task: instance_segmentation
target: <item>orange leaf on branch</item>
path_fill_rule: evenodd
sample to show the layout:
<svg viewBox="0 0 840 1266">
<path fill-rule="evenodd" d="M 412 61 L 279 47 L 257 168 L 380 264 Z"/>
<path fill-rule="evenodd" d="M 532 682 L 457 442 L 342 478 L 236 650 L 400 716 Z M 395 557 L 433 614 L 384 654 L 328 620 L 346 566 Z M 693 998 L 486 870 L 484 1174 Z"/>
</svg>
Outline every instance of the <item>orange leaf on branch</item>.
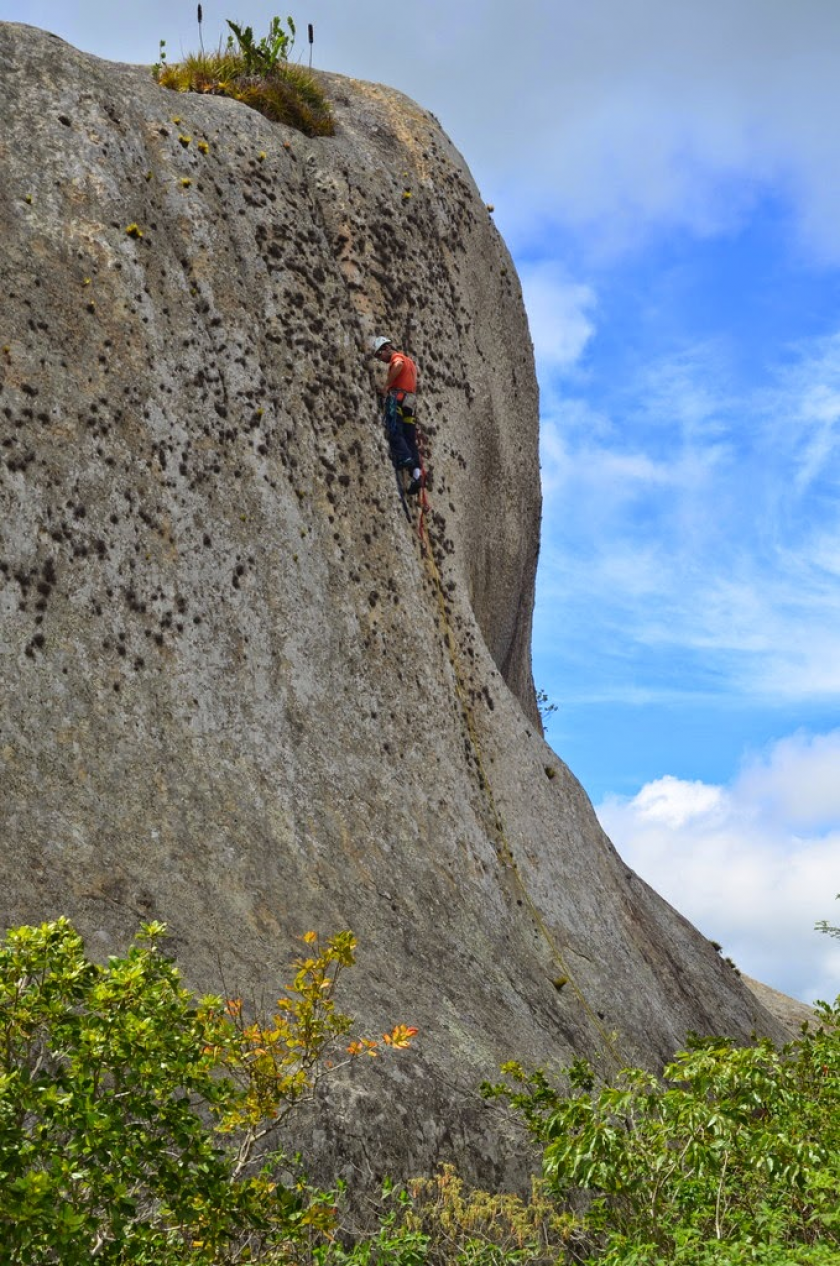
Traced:
<svg viewBox="0 0 840 1266">
<path fill-rule="evenodd" d="M 383 1040 L 387 1046 L 397 1049 L 407 1049 L 411 1044 L 412 1040 L 417 1034 L 419 1030 L 415 1026 L 397 1025 L 390 1034 L 383 1034 Z"/>
</svg>

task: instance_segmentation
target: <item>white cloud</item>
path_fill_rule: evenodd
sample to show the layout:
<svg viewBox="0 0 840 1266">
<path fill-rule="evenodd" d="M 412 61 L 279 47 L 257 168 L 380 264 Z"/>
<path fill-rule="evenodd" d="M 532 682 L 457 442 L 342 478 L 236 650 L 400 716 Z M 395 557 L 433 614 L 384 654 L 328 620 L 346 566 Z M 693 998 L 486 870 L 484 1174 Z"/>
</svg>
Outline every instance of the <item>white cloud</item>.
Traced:
<svg viewBox="0 0 840 1266">
<path fill-rule="evenodd" d="M 658 461 L 644 452 L 623 452 L 607 443 L 604 436 L 599 443 L 596 437 L 568 438 L 562 420 L 554 421 L 549 419 L 543 421 L 541 428 L 541 446 L 544 492 L 557 493 L 559 503 L 568 510 L 570 502 L 590 503 L 590 524 L 607 518 L 615 519 L 626 502 L 635 500 L 653 488 L 672 488 L 679 485 L 684 475 L 678 466 Z"/>
<path fill-rule="evenodd" d="M 792 828 L 812 828 L 824 825 L 840 824 L 840 730 L 823 735 L 811 736 L 799 733 L 779 741 L 767 756 L 748 760 L 738 778 L 735 790 L 740 798 L 759 807 L 763 815 L 783 820 Z"/>
<path fill-rule="evenodd" d="M 592 314 L 597 305 L 596 295 L 590 286 L 571 281 L 555 262 L 542 260 L 537 263 L 523 265 L 519 270 L 533 344 L 541 378 L 547 379 L 552 373 L 569 370 L 578 362 L 595 331 Z"/>
<path fill-rule="evenodd" d="M 694 9 L 651 1 L 639 5 L 589 6 L 581 19 L 579 63 L 570 79 L 564 76 L 569 137 L 562 131 L 549 172 L 558 183 L 562 213 L 581 223 L 606 220 L 609 232 L 633 238 L 647 224 L 682 224 L 702 234 L 738 227 L 761 187 L 775 187 L 789 196 L 799 211 L 801 232 L 812 250 L 838 258 L 839 154 L 819 120 L 827 98 L 837 104 L 838 80 L 823 49 L 840 35 L 840 13 L 832 3 L 769 4 L 764 0 L 743 0 L 736 6 L 716 0 Z M 615 38 L 602 39 L 605 16 Z M 582 78 L 588 90 L 576 92 Z"/>
<path fill-rule="evenodd" d="M 709 820 L 719 817 L 724 799 L 722 789 L 699 782 L 684 782 L 667 775 L 662 778 L 643 787 L 632 802 L 639 821 L 670 827 L 680 827 L 691 821 Z"/>
<path fill-rule="evenodd" d="M 597 809 L 599 818 L 624 859 L 707 936 L 719 942 L 744 972 L 809 1003 L 820 997 L 832 1001 L 840 991 L 840 943 L 812 930 L 819 919 L 840 924 L 840 906 L 833 901 L 840 888 L 840 730 L 821 735 L 797 734 L 775 743 L 768 751 L 749 760 L 728 786 L 718 786 L 666 776 L 645 785 L 634 798 L 608 797 Z"/>
<path fill-rule="evenodd" d="M 797 491 L 802 495 L 824 471 L 828 462 L 832 463 L 832 477 L 836 480 L 836 458 L 840 444 L 840 432 L 837 425 L 840 420 L 840 392 L 823 383 L 818 383 L 804 393 L 798 419 L 802 427 L 803 443 L 797 457 L 798 466 L 796 480 Z"/>
</svg>

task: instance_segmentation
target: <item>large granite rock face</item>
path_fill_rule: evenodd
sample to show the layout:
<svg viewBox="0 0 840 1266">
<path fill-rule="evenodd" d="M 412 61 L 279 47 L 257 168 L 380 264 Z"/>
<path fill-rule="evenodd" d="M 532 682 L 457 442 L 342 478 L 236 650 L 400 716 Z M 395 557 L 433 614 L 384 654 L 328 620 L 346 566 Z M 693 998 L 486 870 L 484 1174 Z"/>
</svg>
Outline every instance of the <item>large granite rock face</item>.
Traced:
<svg viewBox="0 0 840 1266">
<path fill-rule="evenodd" d="M 415 1052 L 352 1073 L 342 1115 L 317 1126 L 323 1162 L 414 1171 L 452 1155 L 486 1182 L 510 1170 L 473 1089 L 507 1057 L 554 1065 L 577 1053 L 657 1064 L 689 1030 L 781 1033 L 705 939 L 626 868 L 600 829 L 584 791 L 541 738 L 530 671 L 529 643 L 540 512 L 537 395 L 530 340 L 514 267 L 464 164 L 433 117 L 392 90 L 327 75 L 338 124 L 335 138 L 308 140 L 231 101 L 161 90 L 143 68 L 104 63 L 30 27 L 0 24 L 0 264 L 0 498 L 0 806 L 4 924 L 71 915 L 97 956 L 123 951 L 142 919 L 165 920 L 175 954 L 193 988 L 272 995 L 304 930 L 353 928 L 362 948 L 344 999 L 372 1028 L 400 1020 L 421 1028 Z M 427 554 L 401 511 L 378 417 L 369 339 L 383 331 L 408 348 L 422 367 L 420 414 L 434 477 Z"/>
</svg>

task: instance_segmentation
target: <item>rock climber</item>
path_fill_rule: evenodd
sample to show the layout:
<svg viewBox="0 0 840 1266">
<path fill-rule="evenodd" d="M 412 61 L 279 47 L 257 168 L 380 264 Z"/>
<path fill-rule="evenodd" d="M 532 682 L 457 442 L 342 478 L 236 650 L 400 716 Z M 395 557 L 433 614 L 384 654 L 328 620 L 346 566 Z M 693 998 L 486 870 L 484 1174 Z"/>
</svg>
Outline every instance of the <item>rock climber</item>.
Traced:
<svg viewBox="0 0 840 1266">
<path fill-rule="evenodd" d="M 415 363 L 406 353 L 396 350 L 391 340 L 383 335 L 373 340 L 374 357 L 389 366 L 385 384 L 378 389 L 384 400 L 384 416 L 392 460 L 397 471 L 405 470 L 410 473 L 411 481 L 406 491 L 411 495 L 418 495 L 423 487 L 424 479 L 417 441 L 415 409 L 416 401 L 417 371 Z"/>
</svg>

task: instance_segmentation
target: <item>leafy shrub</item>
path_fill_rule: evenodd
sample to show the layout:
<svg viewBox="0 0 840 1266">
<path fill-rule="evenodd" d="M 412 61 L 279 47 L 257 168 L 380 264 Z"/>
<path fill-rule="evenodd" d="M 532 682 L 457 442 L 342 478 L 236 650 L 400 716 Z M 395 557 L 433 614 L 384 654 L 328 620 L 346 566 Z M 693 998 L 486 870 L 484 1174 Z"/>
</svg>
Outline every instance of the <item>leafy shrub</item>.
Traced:
<svg viewBox="0 0 840 1266">
<path fill-rule="evenodd" d="M 840 1260 L 840 1008 L 819 1004 L 819 1025 L 804 1026 L 800 1039 L 778 1052 L 768 1040 L 744 1049 L 725 1039 L 696 1039 L 667 1066 L 662 1080 L 641 1069 L 625 1069 L 612 1084 L 597 1087 L 592 1069 L 579 1060 L 567 1072 L 567 1089 L 556 1089 L 541 1071 L 527 1075 L 517 1063 L 505 1065 L 506 1082 L 483 1088 L 486 1095 L 509 1102 L 542 1148 L 544 1178 L 559 1207 L 569 1211 L 587 1196 L 580 1229 L 590 1244 L 586 1260 L 609 1266 L 735 1266 L 754 1261 L 770 1266 Z"/>
<path fill-rule="evenodd" d="M 815 925 L 815 930 L 835 938 L 840 939 L 840 927 L 829 924 L 826 920 L 820 920 Z M 840 893 L 837 898 L 840 899 Z"/>
<path fill-rule="evenodd" d="M 355 1232 L 346 1237 L 352 1244 L 347 1248 L 337 1239 L 316 1248 L 314 1256 L 318 1266 L 552 1266 L 563 1259 L 563 1251 L 574 1235 L 575 1220 L 558 1209 L 541 1182 L 535 1180 L 529 1200 L 512 1193 L 493 1193 L 468 1188 L 452 1165 L 445 1165 L 434 1177 L 413 1180 L 401 1186 L 385 1183 L 373 1230 Z"/>
<path fill-rule="evenodd" d="M 154 77 L 161 86 L 180 92 L 193 92 L 230 97 L 256 110 L 272 121 L 284 123 L 310 136 L 328 136 L 334 133 L 334 124 L 329 104 L 314 75 L 300 65 L 289 64 L 287 58 L 294 39 L 294 22 L 288 19 L 291 35 L 286 33 L 279 18 L 274 17 L 270 25 L 268 35 L 256 41 L 251 28 L 227 21 L 233 33 L 225 48 L 220 47 L 215 53 L 190 54 L 179 63 L 168 64 L 163 57 L 153 68 Z"/>
<path fill-rule="evenodd" d="M 416 1180 L 409 1184 L 412 1203 L 407 1225 L 426 1232 L 430 1244 L 429 1262 L 442 1266 L 452 1262 L 481 1266 L 521 1263 L 531 1266 L 549 1266 L 559 1260 L 564 1246 L 569 1246 L 576 1233 L 576 1219 L 558 1208 L 542 1182 L 534 1179 L 529 1199 L 513 1193 L 494 1193 L 468 1188 L 450 1164 L 432 1178 Z"/>
<path fill-rule="evenodd" d="M 834 1266 L 840 1258 L 840 1006 L 818 1005 L 818 1020 L 781 1051 L 765 1040 L 745 1049 L 725 1039 L 695 1039 L 667 1066 L 661 1079 L 634 1067 L 601 1085 L 585 1060 L 574 1061 L 560 1084 L 513 1063 L 504 1066 L 505 1081 L 483 1087 L 485 1096 L 511 1105 L 539 1149 L 543 1171 L 528 1197 L 469 1189 L 452 1166 L 431 1177 L 388 1184 L 366 1225 L 343 1194 L 314 1191 L 279 1149 L 279 1130 L 334 1062 L 410 1045 L 415 1030 L 399 1024 L 379 1042 L 351 1036 L 351 1020 L 336 1009 L 335 986 L 354 960 L 355 940 L 344 932 L 322 944 L 308 932 L 292 979 L 269 1016 L 248 1017 L 240 1000 L 192 999 L 161 949 L 162 925 L 147 924 L 126 956 L 99 966 L 86 958 L 81 940 L 67 920 L 11 931 L 0 946 L 0 1253 L 4 1266 L 88 1266 L 232 1266 L 243 1261 L 271 1266 L 710 1266 Z"/>
<path fill-rule="evenodd" d="M 147 924 L 128 954 L 100 966 L 86 959 L 81 938 L 66 920 L 10 931 L 0 949 L 0 1242 L 7 1266 L 87 1266 L 91 1261 L 148 1266 L 219 1266 L 244 1260 L 280 1262 L 305 1251 L 329 1232 L 333 1218 L 332 1197 L 309 1190 L 302 1178 L 277 1179 L 278 1167 L 291 1168 L 268 1143 L 293 1107 L 310 1095 L 330 1053 L 341 1047 L 347 1056 L 376 1053 L 377 1043 L 364 1038 L 344 1047 L 351 1021 L 335 1009 L 334 990 L 342 969 L 352 964 L 355 941 L 345 932 L 319 946 L 313 932 L 303 938 L 312 953 L 297 960 L 295 979 L 278 1001 L 275 1016 L 247 1021 L 240 1002 L 208 998 L 196 1003 L 181 985 L 177 970 L 159 949 L 163 926 Z M 408 1045 L 415 1031 L 399 1025 L 385 1040 L 395 1048 Z"/>
</svg>

